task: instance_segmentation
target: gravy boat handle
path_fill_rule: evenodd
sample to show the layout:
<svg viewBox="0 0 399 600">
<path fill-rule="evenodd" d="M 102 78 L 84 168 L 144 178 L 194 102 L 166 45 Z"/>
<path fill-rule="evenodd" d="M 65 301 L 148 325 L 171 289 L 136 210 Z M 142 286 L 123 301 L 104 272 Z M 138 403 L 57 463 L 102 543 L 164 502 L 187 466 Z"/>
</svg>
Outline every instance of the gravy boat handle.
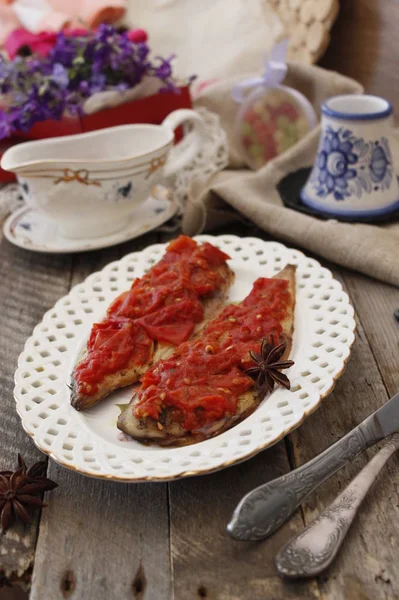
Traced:
<svg viewBox="0 0 399 600">
<path fill-rule="evenodd" d="M 164 168 L 164 172 L 165 178 L 173 175 L 193 160 L 202 147 L 206 137 L 205 125 L 201 116 L 193 110 L 187 109 L 178 109 L 167 116 L 162 123 L 162 126 L 173 132 L 177 128 L 186 122 L 190 122 L 193 127 L 189 134 L 184 136 L 183 140 L 175 146 L 176 150 L 172 151 L 169 156 Z M 181 151 L 184 146 L 184 152 Z"/>
</svg>

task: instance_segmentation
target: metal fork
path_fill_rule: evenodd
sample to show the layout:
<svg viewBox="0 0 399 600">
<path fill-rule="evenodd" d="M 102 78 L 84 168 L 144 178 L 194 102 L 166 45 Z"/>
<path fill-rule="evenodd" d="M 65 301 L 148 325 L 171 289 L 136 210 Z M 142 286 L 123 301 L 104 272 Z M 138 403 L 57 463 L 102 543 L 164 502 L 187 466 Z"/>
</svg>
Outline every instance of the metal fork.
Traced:
<svg viewBox="0 0 399 600">
<path fill-rule="evenodd" d="M 298 535 L 285 545 L 276 557 L 276 565 L 280 574 L 288 578 L 309 577 L 316 576 L 329 566 L 337 554 L 364 498 L 386 463 L 399 447 L 399 434 L 394 434 L 391 439 L 370 461 L 327 509 L 315 520 Z"/>
</svg>

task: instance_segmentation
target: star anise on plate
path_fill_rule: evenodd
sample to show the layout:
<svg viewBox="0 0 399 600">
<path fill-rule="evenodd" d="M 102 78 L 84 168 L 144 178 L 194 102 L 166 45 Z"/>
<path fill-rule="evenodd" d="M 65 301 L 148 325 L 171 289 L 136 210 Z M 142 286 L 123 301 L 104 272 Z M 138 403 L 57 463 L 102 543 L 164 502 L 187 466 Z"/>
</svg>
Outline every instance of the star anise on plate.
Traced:
<svg viewBox="0 0 399 600">
<path fill-rule="evenodd" d="M 288 342 L 284 341 L 276 345 L 264 338 L 261 343 L 260 353 L 250 351 L 250 355 L 256 366 L 249 369 L 245 372 L 256 381 L 259 396 L 262 400 L 266 394 L 273 391 L 275 384 L 285 387 L 286 389 L 290 389 L 290 382 L 287 376 L 280 371 L 290 367 L 295 363 L 291 360 L 280 361 L 286 350 Z"/>
<path fill-rule="evenodd" d="M 46 469 L 46 462 L 42 461 L 38 462 L 28 469 L 24 460 L 20 454 L 18 454 L 18 468 L 14 471 L 0 471 L 0 505 L 1 525 L 3 533 L 7 531 L 12 524 L 17 520 L 21 520 L 27 524 L 31 522 L 31 517 L 29 513 L 29 508 L 40 507 L 46 506 L 42 501 L 40 497 L 44 492 L 52 490 L 59 485 L 45 477 Z"/>
</svg>

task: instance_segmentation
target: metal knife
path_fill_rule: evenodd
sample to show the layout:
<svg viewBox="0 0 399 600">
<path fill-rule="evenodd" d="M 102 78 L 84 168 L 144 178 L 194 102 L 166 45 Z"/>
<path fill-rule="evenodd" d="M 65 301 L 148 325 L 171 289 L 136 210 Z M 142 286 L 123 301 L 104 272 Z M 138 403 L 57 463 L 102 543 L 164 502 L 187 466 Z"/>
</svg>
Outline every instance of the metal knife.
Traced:
<svg viewBox="0 0 399 600">
<path fill-rule="evenodd" d="M 301 532 L 286 544 L 276 557 L 276 566 L 280 575 L 291 578 L 306 577 L 314 577 L 330 566 L 338 552 L 365 496 L 388 460 L 399 448 L 399 434 L 396 433 L 385 445 L 367 464 L 353 480 L 325 510 Z"/>
<path fill-rule="evenodd" d="M 227 531 L 234 539 L 243 541 L 264 539 L 270 536 L 290 517 L 305 498 L 323 482 L 366 449 L 399 429 L 399 393 L 393 396 L 390 400 L 342 438 L 323 452 L 302 466 L 277 479 L 260 486 L 247 494 L 236 507 L 231 520 L 227 527 Z"/>
</svg>

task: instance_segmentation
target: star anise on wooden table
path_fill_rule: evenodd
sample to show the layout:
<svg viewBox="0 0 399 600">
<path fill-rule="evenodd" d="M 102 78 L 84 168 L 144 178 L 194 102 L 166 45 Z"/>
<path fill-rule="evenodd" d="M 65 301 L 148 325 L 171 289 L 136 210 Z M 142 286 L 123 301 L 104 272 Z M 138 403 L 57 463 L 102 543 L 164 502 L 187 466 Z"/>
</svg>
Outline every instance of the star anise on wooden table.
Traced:
<svg viewBox="0 0 399 600">
<path fill-rule="evenodd" d="M 18 454 L 18 468 L 14 471 L 0 471 L 0 505 L 1 525 L 3 533 L 7 531 L 12 524 L 17 520 L 21 520 L 27 524 L 31 522 L 31 517 L 28 509 L 47 506 L 42 501 L 40 497 L 44 492 L 52 490 L 59 485 L 45 477 L 47 463 L 43 461 L 38 462 L 28 469 L 24 460 L 20 454 Z"/>
<path fill-rule="evenodd" d="M 285 387 L 286 389 L 290 389 L 290 382 L 288 378 L 285 374 L 281 373 L 281 369 L 285 369 L 291 367 L 295 362 L 291 360 L 280 361 L 286 350 L 288 342 L 284 341 L 276 345 L 264 338 L 261 344 L 260 354 L 256 352 L 250 351 L 250 355 L 256 366 L 249 369 L 245 372 L 256 381 L 259 396 L 262 400 L 266 394 L 273 391 L 275 384 Z"/>
</svg>

